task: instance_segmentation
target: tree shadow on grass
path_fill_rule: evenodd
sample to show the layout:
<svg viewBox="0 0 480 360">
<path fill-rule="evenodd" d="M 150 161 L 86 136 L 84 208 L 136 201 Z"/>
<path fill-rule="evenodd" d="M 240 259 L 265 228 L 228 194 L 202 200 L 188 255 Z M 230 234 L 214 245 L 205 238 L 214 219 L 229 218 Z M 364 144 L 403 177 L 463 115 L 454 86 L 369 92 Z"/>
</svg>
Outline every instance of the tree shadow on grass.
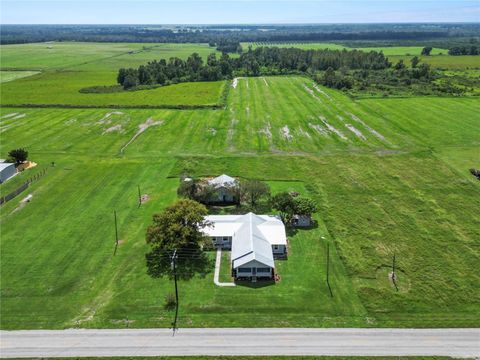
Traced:
<svg viewBox="0 0 480 360">
<path fill-rule="evenodd" d="M 214 264 L 213 260 L 204 251 L 193 251 L 190 249 L 180 249 L 177 251 L 176 270 L 178 279 L 185 280 L 189 280 L 198 275 L 203 278 L 212 271 Z M 162 249 L 156 248 L 146 254 L 147 274 L 154 278 L 168 277 L 168 278 L 173 279 L 172 258 L 171 260 L 172 251 L 167 252 Z"/>
</svg>

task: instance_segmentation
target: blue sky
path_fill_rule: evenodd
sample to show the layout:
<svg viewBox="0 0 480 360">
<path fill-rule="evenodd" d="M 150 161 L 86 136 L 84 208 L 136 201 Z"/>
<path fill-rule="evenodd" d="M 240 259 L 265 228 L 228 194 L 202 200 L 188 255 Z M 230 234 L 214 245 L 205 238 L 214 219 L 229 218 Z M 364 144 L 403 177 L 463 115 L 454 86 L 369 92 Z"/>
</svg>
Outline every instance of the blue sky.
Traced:
<svg viewBox="0 0 480 360">
<path fill-rule="evenodd" d="M 471 1 L 437 0 L 397 0 L 371 1 L 351 0 L 347 1 L 303 0 L 208 0 L 147 0 L 58 0 L 54 1 L 30 0 L 0 0 L 0 20 L 2 24 L 189 24 L 276 23 L 373 23 L 396 22 L 480 22 L 480 0 Z"/>
</svg>

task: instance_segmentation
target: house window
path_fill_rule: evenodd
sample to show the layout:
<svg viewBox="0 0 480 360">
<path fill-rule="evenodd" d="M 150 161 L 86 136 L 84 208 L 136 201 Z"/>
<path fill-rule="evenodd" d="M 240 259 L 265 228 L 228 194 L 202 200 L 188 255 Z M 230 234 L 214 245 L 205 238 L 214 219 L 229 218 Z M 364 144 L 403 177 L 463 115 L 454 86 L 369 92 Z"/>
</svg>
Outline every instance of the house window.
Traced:
<svg viewBox="0 0 480 360">
<path fill-rule="evenodd" d="M 264 267 L 266 268 L 257 268 L 257 272 L 261 273 L 265 273 L 269 272 L 268 273 L 270 272 L 270 268 L 268 267 Z"/>
<path fill-rule="evenodd" d="M 251 268 L 239 268 L 238 271 L 240 273 L 249 273 L 251 272 Z"/>
<path fill-rule="evenodd" d="M 229 237 L 223 237 L 223 242 L 228 242 L 229 241 Z"/>
<path fill-rule="evenodd" d="M 279 246 L 277 245 L 275 245 L 273 246 L 274 250 L 278 250 L 279 248 Z"/>
</svg>

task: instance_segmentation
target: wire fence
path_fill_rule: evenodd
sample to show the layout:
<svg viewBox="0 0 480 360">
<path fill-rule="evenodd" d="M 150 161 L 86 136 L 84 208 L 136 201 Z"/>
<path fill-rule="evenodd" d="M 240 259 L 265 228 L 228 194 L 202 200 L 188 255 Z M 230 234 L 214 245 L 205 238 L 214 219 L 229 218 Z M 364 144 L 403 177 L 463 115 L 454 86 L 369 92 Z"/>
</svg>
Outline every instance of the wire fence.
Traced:
<svg viewBox="0 0 480 360">
<path fill-rule="evenodd" d="M 28 188 L 32 183 L 38 180 L 45 175 L 48 168 L 44 168 L 44 169 L 38 172 L 34 175 L 32 177 L 28 178 L 26 182 L 25 182 L 16 189 L 8 194 L 4 196 L 0 197 L 0 206 L 3 205 L 9 201 L 13 199 Z"/>
</svg>

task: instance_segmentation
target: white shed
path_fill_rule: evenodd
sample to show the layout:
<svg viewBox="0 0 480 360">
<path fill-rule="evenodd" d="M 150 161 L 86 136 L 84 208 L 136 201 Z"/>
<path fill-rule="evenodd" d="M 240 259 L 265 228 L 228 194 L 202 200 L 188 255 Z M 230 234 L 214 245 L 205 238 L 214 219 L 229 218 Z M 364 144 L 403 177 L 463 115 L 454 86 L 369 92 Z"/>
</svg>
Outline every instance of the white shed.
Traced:
<svg viewBox="0 0 480 360">
<path fill-rule="evenodd" d="M 16 168 L 14 163 L 0 163 L 0 183 L 2 183 L 6 181 L 10 178 L 13 177 L 16 173 Z"/>
<path fill-rule="evenodd" d="M 238 199 L 236 197 L 235 188 L 238 183 L 236 179 L 225 174 L 224 174 L 209 180 L 207 183 L 215 188 L 215 192 L 214 196 L 210 200 L 210 202 L 215 203 L 236 203 Z"/>
</svg>

